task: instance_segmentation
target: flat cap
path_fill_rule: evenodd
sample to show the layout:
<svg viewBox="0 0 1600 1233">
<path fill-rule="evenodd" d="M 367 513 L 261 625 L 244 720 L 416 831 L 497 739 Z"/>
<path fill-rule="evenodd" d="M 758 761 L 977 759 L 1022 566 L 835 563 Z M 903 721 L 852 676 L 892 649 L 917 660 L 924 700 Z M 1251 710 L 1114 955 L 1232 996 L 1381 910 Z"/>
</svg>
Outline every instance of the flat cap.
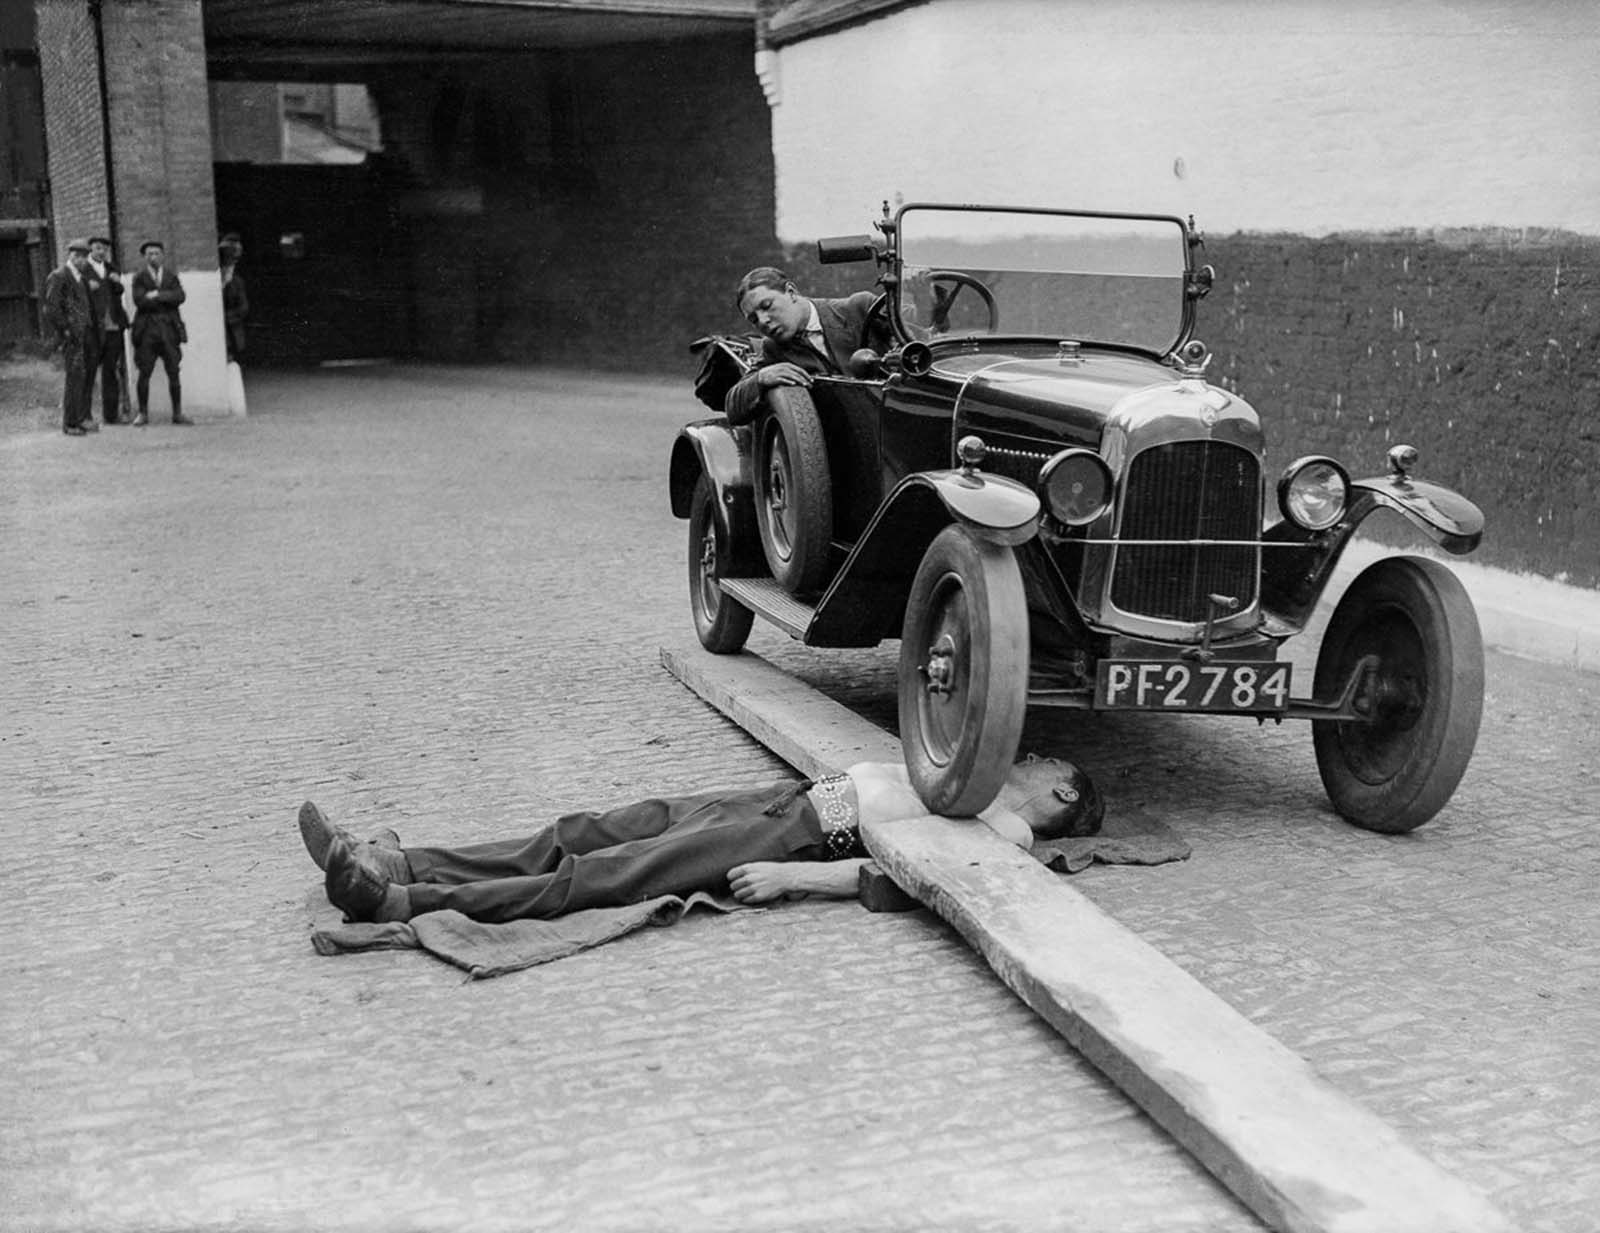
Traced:
<svg viewBox="0 0 1600 1233">
<path fill-rule="evenodd" d="M 152 248 L 158 248 L 164 250 L 164 245 L 161 241 L 153 240 L 147 240 L 138 247 L 141 254 Z"/>
<path fill-rule="evenodd" d="M 81 252 L 87 254 L 89 251 L 89 240 L 80 238 L 75 238 L 68 241 L 65 247 L 67 252 Z"/>
</svg>

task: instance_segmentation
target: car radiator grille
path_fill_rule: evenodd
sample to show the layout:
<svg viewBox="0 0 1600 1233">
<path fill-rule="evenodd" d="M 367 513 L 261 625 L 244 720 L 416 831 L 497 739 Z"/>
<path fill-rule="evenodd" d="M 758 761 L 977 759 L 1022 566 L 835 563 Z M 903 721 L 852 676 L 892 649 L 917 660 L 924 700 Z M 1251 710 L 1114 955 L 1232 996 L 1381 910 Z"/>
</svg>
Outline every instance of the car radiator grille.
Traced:
<svg viewBox="0 0 1600 1233">
<path fill-rule="evenodd" d="M 1259 465 L 1254 455 L 1245 449 L 1219 442 L 1199 441 L 1156 446 L 1135 455 L 1125 484 L 1120 540 L 1194 539 L 1259 540 Z M 1208 617 L 1210 594 L 1231 596 L 1242 609 L 1256 600 L 1259 549 L 1253 546 L 1129 546 L 1118 547 L 1110 599 L 1121 611 L 1152 618 L 1198 623 Z"/>
</svg>

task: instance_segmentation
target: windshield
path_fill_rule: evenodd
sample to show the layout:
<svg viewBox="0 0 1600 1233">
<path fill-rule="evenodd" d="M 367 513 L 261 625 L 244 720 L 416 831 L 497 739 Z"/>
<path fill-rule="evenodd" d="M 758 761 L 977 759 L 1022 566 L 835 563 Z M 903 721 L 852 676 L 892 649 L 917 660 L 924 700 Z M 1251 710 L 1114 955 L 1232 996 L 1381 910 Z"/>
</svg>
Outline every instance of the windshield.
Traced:
<svg viewBox="0 0 1600 1233">
<path fill-rule="evenodd" d="M 1181 339 L 1188 239 L 1179 220 L 910 205 L 899 215 L 898 246 L 901 267 L 895 307 L 907 338 L 926 339 L 1002 334 L 1121 344 L 1165 355 Z"/>
</svg>

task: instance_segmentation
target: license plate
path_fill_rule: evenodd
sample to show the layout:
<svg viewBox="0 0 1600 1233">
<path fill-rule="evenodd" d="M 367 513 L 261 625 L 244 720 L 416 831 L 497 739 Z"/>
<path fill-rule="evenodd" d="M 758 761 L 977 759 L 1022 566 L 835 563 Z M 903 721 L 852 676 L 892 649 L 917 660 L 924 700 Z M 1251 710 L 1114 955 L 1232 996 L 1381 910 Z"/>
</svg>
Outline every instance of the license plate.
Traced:
<svg viewBox="0 0 1600 1233">
<path fill-rule="evenodd" d="M 1285 710 L 1289 702 L 1291 666 L 1288 662 L 1139 660 L 1119 659 L 1098 662 L 1096 704 L 1099 709 L 1231 712 L 1272 712 Z"/>
</svg>

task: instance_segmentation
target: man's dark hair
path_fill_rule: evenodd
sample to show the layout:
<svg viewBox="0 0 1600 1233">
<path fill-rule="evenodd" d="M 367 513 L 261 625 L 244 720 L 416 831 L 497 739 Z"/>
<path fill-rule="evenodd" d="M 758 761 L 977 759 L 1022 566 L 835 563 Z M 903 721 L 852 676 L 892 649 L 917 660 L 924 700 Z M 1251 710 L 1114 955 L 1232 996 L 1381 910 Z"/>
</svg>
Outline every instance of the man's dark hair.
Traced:
<svg viewBox="0 0 1600 1233">
<path fill-rule="evenodd" d="M 767 288 L 781 292 L 793 282 L 790 276 L 782 270 L 775 267 L 766 266 L 753 269 L 743 276 L 737 286 L 734 299 L 737 309 L 745 296 L 757 288 Z"/>
<path fill-rule="evenodd" d="M 1046 840 L 1090 836 L 1100 832 L 1104 817 L 1104 802 L 1093 780 L 1077 766 L 1058 760 L 1041 760 L 1030 754 L 1023 766 L 1031 768 L 1038 764 L 1046 776 L 1053 776 L 1054 782 L 1016 807 L 1016 811 L 1024 816 L 1037 838 Z"/>
</svg>

